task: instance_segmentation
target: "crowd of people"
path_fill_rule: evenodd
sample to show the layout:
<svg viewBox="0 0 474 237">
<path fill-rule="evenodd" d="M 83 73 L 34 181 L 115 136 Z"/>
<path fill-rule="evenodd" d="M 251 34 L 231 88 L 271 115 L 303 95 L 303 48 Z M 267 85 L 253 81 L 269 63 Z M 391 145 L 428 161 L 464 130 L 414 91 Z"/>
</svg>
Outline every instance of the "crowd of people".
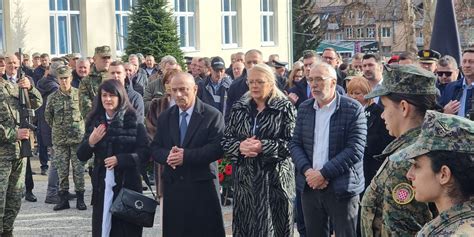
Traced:
<svg viewBox="0 0 474 237">
<path fill-rule="evenodd" d="M 20 127 L 17 112 L 24 100 L 20 92 L 29 94 L 27 101 L 36 112 L 37 140 L 42 175 L 48 175 L 47 203 L 53 203 L 55 212 L 70 208 L 69 200 L 76 198 L 76 209 L 86 211 L 84 170 L 88 170 L 92 183 L 92 236 L 142 236 L 142 227 L 110 214 L 111 205 L 122 188 L 143 192 L 143 180 L 153 179 L 160 205 L 163 236 L 226 236 L 220 203 L 226 203 L 218 179 L 218 159 L 228 159 L 232 165 L 232 236 L 293 236 L 295 223 L 300 236 L 391 236 L 474 235 L 474 186 L 474 171 L 474 114 L 472 90 L 474 83 L 474 48 L 463 51 L 460 68 L 453 57 L 430 50 L 397 54 L 387 59 L 371 53 L 356 53 L 351 59 L 343 59 L 335 49 L 327 48 L 320 54 L 307 49 L 289 70 L 278 54 L 269 55 L 267 62 L 257 49 L 232 54 L 229 67 L 221 57 L 186 57 L 186 67 L 182 68 L 172 55 L 163 56 L 157 64 L 153 55 L 130 54 L 127 62 L 113 59 L 110 46 L 98 46 L 92 58 L 83 58 L 78 53 L 52 59 L 46 54 L 21 55 L 10 54 L 0 56 L 0 163 L 0 196 L 1 236 L 12 236 L 14 221 L 20 209 L 22 195 L 28 201 L 35 201 L 29 159 L 19 155 L 20 143 L 34 135 L 28 128 Z M 69 192 L 70 166 L 73 176 L 75 196 Z"/>
</svg>

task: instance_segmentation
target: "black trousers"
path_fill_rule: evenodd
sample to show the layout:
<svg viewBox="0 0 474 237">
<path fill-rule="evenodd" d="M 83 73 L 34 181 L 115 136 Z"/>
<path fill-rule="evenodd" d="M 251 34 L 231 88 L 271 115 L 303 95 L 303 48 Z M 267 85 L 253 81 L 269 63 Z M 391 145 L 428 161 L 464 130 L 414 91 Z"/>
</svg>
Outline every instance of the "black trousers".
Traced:
<svg viewBox="0 0 474 237">
<path fill-rule="evenodd" d="M 34 183 L 32 175 L 32 171 L 30 161 L 30 157 L 27 157 L 26 167 L 25 180 L 25 185 L 26 191 L 32 191 L 34 187 Z"/>
<path fill-rule="evenodd" d="M 341 198 L 337 196 L 331 186 L 322 190 L 314 190 L 305 185 L 304 191 L 302 193 L 302 206 L 306 231 L 306 236 L 316 236 L 327 237 L 331 236 L 330 225 L 330 221 L 337 237 L 350 237 L 357 236 L 356 232 L 359 204 L 359 195 L 348 198 Z"/>
</svg>

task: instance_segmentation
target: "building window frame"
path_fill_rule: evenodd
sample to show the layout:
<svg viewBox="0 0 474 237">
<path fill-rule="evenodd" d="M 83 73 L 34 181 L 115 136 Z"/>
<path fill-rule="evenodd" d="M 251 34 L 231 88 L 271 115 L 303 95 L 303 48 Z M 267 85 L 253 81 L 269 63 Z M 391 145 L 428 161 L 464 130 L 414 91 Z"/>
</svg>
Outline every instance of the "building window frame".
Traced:
<svg viewBox="0 0 474 237">
<path fill-rule="evenodd" d="M 6 51 L 5 48 L 5 35 L 4 12 L 4 8 L 3 1 L 0 1 L 0 42 L 0 52 L 2 52 Z"/>
<path fill-rule="evenodd" d="M 365 30 L 367 30 L 366 35 L 367 38 L 371 39 L 375 38 L 375 28 L 373 27 L 369 27 Z"/>
<path fill-rule="evenodd" d="M 222 32 L 221 36 L 222 41 L 221 43 L 223 48 L 237 48 L 239 45 L 239 27 L 238 4 L 238 0 L 221 0 L 221 20 Z"/>
<path fill-rule="evenodd" d="M 353 37 L 353 28 L 346 28 L 345 30 L 345 34 L 347 39 L 352 39 Z"/>
<path fill-rule="evenodd" d="M 382 27 L 381 30 L 381 37 L 384 38 L 390 38 L 391 36 L 391 27 Z"/>
<path fill-rule="evenodd" d="M 182 1 L 174 0 L 174 7 L 173 16 L 175 17 L 177 25 L 177 33 L 179 37 L 181 51 L 182 50 L 186 52 L 192 51 L 196 51 L 197 38 L 196 10 L 196 4 L 194 0 L 184 0 L 184 6 L 180 5 Z"/>
<path fill-rule="evenodd" d="M 130 20 L 131 11 L 134 6 L 136 6 L 137 0 L 115 0 L 115 12 L 116 34 L 116 49 L 117 55 L 122 55 L 127 47 L 128 31 L 129 25 L 131 21 Z"/>
<path fill-rule="evenodd" d="M 275 12 L 276 8 L 276 4 L 277 2 L 273 0 L 260 0 L 260 18 L 261 40 L 261 45 L 264 46 L 273 46 L 277 43 L 275 43 L 276 27 L 276 14 Z"/>
<path fill-rule="evenodd" d="M 61 2 L 58 0 L 49 0 L 50 38 L 50 54 L 54 56 L 62 56 L 71 53 L 81 53 L 82 49 L 82 37 L 80 15 L 80 0 L 69 0 Z M 72 7 L 77 7 L 77 9 L 72 9 Z M 65 7 L 62 3 L 66 3 Z"/>
</svg>

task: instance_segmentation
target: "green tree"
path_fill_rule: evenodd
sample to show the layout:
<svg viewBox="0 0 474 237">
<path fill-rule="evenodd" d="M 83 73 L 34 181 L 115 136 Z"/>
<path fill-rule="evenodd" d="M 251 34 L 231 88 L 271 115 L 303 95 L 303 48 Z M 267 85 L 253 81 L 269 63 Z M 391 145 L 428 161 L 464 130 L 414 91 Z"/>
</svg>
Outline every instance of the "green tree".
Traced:
<svg viewBox="0 0 474 237">
<path fill-rule="evenodd" d="M 138 0 L 137 5 L 133 7 L 132 12 L 130 17 L 131 21 L 129 28 L 129 35 L 127 41 L 127 46 L 125 50 L 127 55 L 137 53 L 141 53 L 145 55 L 152 55 L 158 60 L 167 55 L 173 55 L 181 65 L 184 66 L 183 57 L 183 53 L 180 48 L 179 38 L 177 34 L 177 26 L 175 20 L 170 11 L 166 8 L 167 0 Z"/>
<path fill-rule="evenodd" d="M 294 27 L 293 28 L 294 35 L 293 40 L 293 58 L 296 60 L 301 57 L 304 50 L 316 50 L 317 47 L 322 40 L 326 29 L 321 22 L 322 21 L 319 15 L 316 13 L 315 8 L 316 1 L 308 0 L 293 0 L 293 7 L 292 11 Z"/>
</svg>

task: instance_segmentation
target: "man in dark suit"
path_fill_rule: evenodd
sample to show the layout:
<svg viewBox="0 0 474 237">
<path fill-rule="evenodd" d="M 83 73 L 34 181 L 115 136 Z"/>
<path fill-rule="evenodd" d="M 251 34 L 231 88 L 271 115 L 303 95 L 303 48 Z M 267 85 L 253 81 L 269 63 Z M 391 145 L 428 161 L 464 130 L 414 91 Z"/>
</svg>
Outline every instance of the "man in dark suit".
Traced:
<svg viewBox="0 0 474 237">
<path fill-rule="evenodd" d="M 216 109 L 200 101 L 196 96 L 198 88 L 191 74 L 182 72 L 171 78 L 170 84 L 173 98 L 177 104 L 160 115 L 157 122 L 157 132 L 152 144 L 152 154 L 155 161 L 164 165 L 163 178 L 163 236 L 225 236 L 222 214 L 216 190 L 213 183 L 216 176 L 212 174 L 209 165 L 224 154 L 220 144 L 224 128 L 224 120 L 222 114 Z"/>
</svg>

